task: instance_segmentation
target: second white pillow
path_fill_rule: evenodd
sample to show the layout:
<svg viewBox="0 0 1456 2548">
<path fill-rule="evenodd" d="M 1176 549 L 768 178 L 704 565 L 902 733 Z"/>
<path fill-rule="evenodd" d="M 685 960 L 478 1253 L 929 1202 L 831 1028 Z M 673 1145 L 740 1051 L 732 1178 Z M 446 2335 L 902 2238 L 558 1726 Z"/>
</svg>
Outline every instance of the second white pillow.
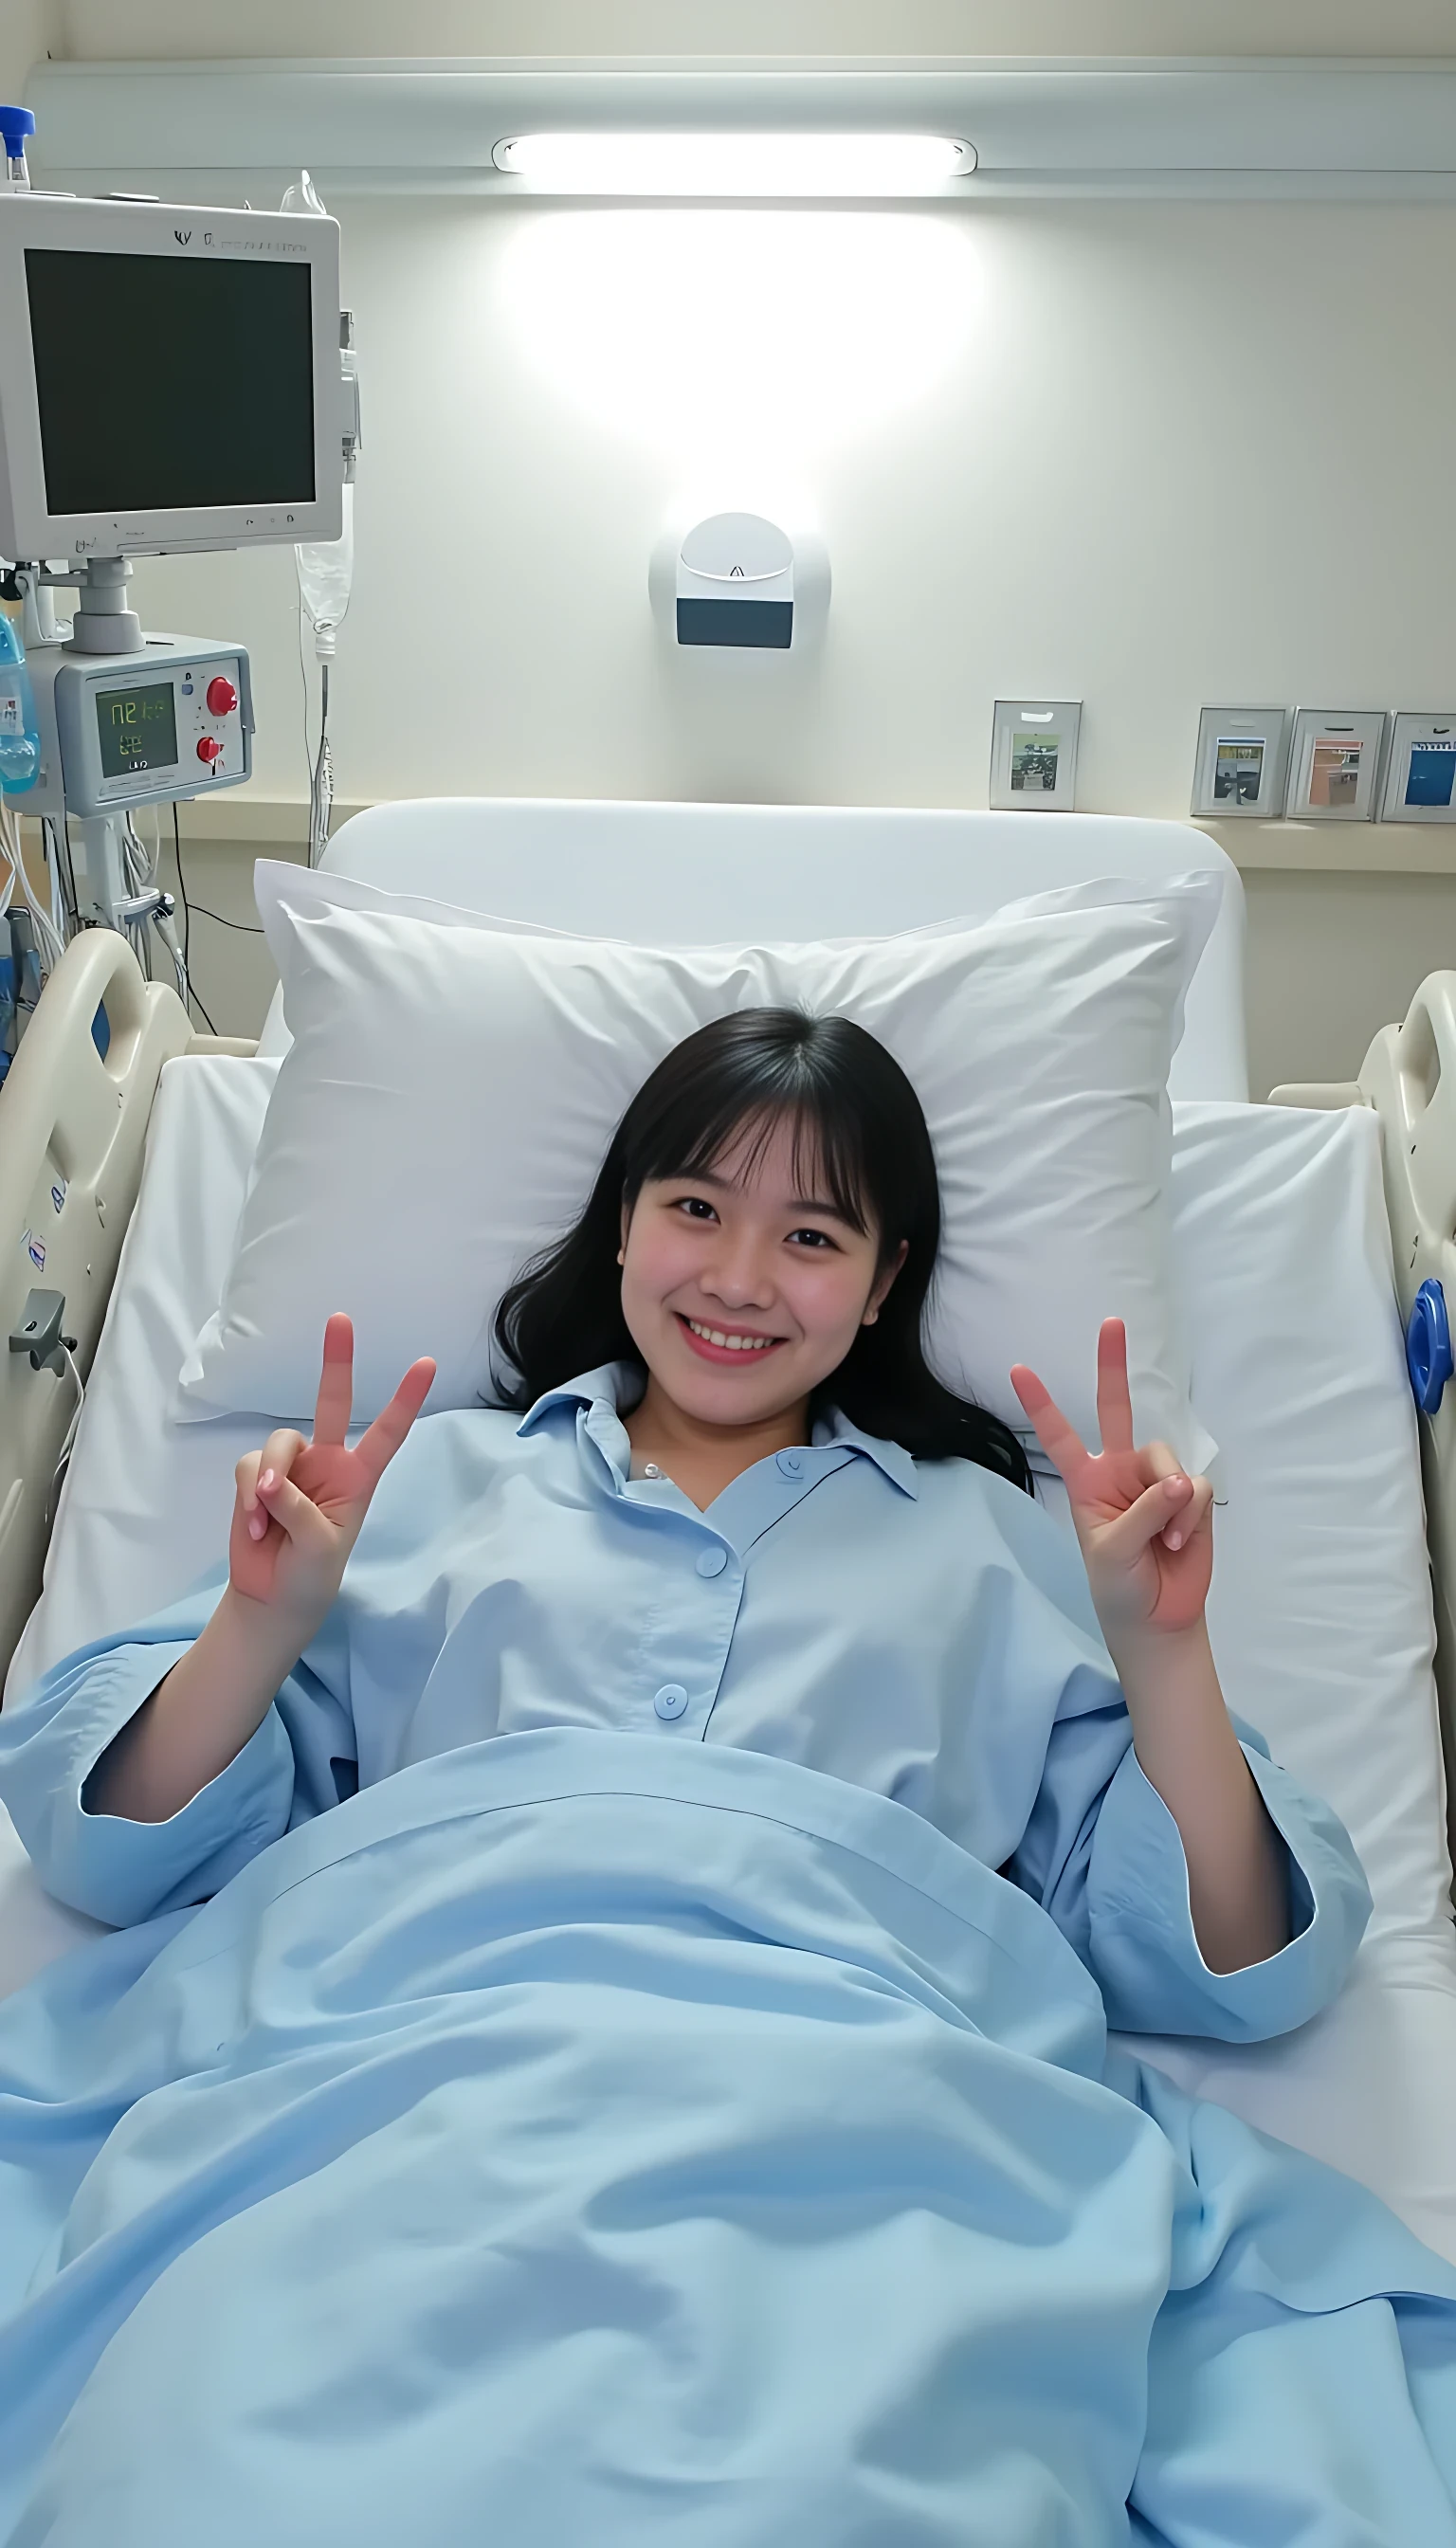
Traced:
<svg viewBox="0 0 1456 2548">
<path fill-rule="evenodd" d="M 356 1323 L 356 1413 L 376 1412 L 415 1354 L 437 1357 L 434 1408 L 498 1398 L 491 1330 L 500 1294 L 528 1257 L 568 1227 L 585 1202 L 619 1115 L 655 1064 L 696 1027 L 739 1006 L 791 1004 L 854 1018 L 893 1052 L 921 1095 L 937 1156 L 946 1226 L 927 1347 L 943 1378 L 1024 1430 L 1007 1373 L 1017 1359 L 1034 1365 L 1083 1435 L 1095 1439 L 1095 1332 L 1104 1316 L 1126 1319 L 1136 1420 L 1201 1469 L 1215 1448 L 1191 1408 L 1169 1278 L 1169 1062 L 1181 1029 L 1183 994 L 1218 908 L 1218 878 L 1191 874 L 1157 890 L 1115 879 L 1029 898 L 970 928 L 952 924 L 855 945 L 659 949 L 522 931 L 285 864 L 258 866 L 257 904 L 281 974 L 292 1046 L 280 1065 L 222 1301 L 182 1369 L 178 1415 L 248 1410 L 300 1420 L 312 1412 L 324 1318 L 346 1308 Z"/>
</svg>

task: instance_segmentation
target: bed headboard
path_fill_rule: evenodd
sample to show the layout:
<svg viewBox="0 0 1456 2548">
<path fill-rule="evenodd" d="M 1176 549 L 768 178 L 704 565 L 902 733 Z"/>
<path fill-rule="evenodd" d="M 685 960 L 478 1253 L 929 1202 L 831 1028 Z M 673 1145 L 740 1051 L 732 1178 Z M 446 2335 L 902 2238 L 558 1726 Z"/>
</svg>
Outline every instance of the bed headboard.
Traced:
<svg viewBox="0 0 1456 2548">
<path fill-rule="evenodd" d="M 1174 1097 L 1243 1100 L 1248 1096 L 1243 1020 L 1243 894 L 1236 868 L 1215 842 L 1189 825 L 1120 816 L 582 800 L 440 798 L 380 804 L 349 819 L 328 844 L 322 864 L 380 887 L 414 892 L 507 919 L 660 944 L 711 943 L 747 934 L 795 939 L 876 935 L 957 916 L 979 917 L 1015 897 L 1111 874 L 1162 879 L 1199 867 L 1223 874 L 1222 910 L 1189 993 L 1184 1037 L 1169 1081 Z"/>
</svg>

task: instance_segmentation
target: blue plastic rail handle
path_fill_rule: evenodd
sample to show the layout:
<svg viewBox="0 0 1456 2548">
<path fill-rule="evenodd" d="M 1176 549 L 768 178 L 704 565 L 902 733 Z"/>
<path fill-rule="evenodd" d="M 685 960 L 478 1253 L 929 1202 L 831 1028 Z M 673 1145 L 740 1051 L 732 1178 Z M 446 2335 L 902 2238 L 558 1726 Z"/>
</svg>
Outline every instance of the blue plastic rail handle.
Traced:
<svg viewBox="0 0 1456 2548">
<path fill-rule="evenodd" d="M 1456 1369 L 1452 1349 L 1450 1325 L 1441 1282 L 1427 1279 L 1419 1285 L 1406 1329 L 1407 1364 L 1416 1405 L 1428 1416 L 1439 1408 L 1445 1387 Z"/>
</svg>

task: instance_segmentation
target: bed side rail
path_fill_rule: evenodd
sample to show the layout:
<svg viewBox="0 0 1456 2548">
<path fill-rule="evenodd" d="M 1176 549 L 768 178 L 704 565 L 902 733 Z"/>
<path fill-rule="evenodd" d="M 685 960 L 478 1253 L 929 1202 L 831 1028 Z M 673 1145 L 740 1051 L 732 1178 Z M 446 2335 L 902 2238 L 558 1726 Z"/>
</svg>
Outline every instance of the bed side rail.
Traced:
<svg viewBox="0 0 1456 2548">
<path fill-rule="evenodd" d="M 1438 1284 L 1456 1334 L 1456 970 L 1431 973 L 1418 987 L 1403 1025 L 1383 1028 L 1372 1041 L 1357 1082 L 1320 1087 L 1286 1086 L 1271 1091 L 1271 1102 L 1308 1106 L 1361 1104 L 1374 1108 L 1381 1124 L 1385 1194 L 1401 1319 L 1408 1327 L 1422 1284 Z M 1456 1385 L 1453 1379 L 1432 1410 L 1417 1417 L 1436 1634 L 1435 1670 L 1445 1760 L 1448 1839 L 1456 1865 Z"/>
<path fill-rule="evenodd" d="M 76 1398 L 70 1375 L 33 1369 L 28 1354 L 8 1350 L 8 1335 L 21 1324 L 27 1295 L 36 1288 L 64 1293 L 64 1325 L 82 1379 L 89 1372 L 140 1175 L 146 1125 L 162 1064 L 194 1043 L 184 1007 L 172 989 L 146 981 L 125 937 L 96 929 L 74 939 L 51 974 L 0 1091 L 0 1678 L 40 1590 L 48 1531 L 50 1484 Z M 99 1008 L 104 1009 L 111 1036 L 104 1059 L 91 1031 Z"/>
</svg>

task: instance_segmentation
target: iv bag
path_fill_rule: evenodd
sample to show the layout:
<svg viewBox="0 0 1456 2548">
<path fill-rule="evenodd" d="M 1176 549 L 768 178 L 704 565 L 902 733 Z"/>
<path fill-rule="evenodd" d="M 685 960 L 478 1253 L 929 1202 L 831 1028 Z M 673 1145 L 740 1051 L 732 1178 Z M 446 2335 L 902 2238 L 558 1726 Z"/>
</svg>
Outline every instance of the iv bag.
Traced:
<svg viewBox="0 0 1456 2548">
<path fill-rule="evenodd" d="M 34 696 L 21 634 L 8 615 L 0 611 L 0 787 L 6 794 L 21 794 L 34 786 L 40 774 L 42 753 Z"/>
<path fill-rule="evenodd" d="M 288 186 L 281 201 L 279 210 L 285 214 L 308 214 L 322 217 L 327 211 L 314 185 L 310 172 L 306 168 L 301 170 L 299 179 Z"/>
<path fill-rule="evenodd" d="M 342 491 L 342 530 L 337 541 L 295 545 L 295 556 L 301 596 L 316 631 L 316 652 L 320 659 L 333 656 L 335 634 L 348 608 L 353 575 L 353 490 L 351 461 Z M 326 210 L 306 167 L 286 190 L 279 209 L 283 212 L 326 217 Z M 344 369 L 352 369 L 352 350 L 344 349 Z"/>
<path fill-rule="evenodd" d="M 346 481 L 342 488 L 342 534 L 337 541 L 296 545 L 295 554 L 300 592 L 316 632 L 316 650 L 320 657 L 334 654 L 334 635 L 348 608 L 353 573 L 353 484 Z"/>
</svg>

